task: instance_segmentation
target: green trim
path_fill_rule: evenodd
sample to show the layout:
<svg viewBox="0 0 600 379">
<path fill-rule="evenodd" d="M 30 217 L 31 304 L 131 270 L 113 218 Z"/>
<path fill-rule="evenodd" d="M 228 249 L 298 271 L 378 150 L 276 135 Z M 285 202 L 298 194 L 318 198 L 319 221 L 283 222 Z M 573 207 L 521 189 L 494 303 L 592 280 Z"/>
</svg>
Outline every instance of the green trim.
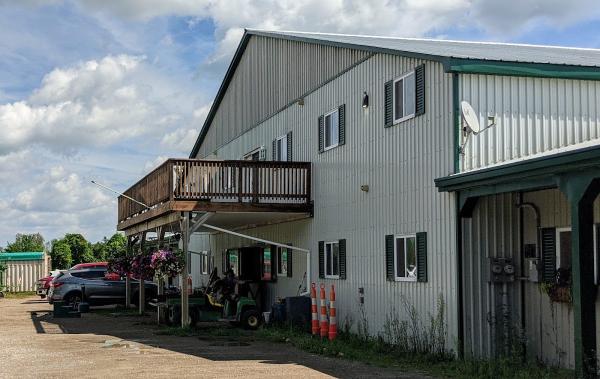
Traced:
<svg viewBox="0 0 600 379">
<path fill-rule="evenodd" d="M 454 132 L 453 130 L 454 144 L 453 148 L 454 168 L 454 173 L 456 174 L 460 172 L 460 116 L 459 77 L 458 73 L 452 73 L 452 107 L 453 111 L 452 115 L 453 119 L 453 124 Z"/>
<path fill-rule="evenodd" d="M 43 259 L 44 253 L 42 252 L 4 252 L 0 254 L 0 261 L 24 261 L 39 260 Z"/>
<path fill-rule="evenodd" d="M 515 182 L 519 180 L 523 182 L 532 181 L 536 183 L 543 183 L 548 184 L 553 175 L 569 172 L 575 170 L 581 170 L 600 167 L 600 145 L 589 147 L 526 160 L 477 170 L 435 179 L 435 184 L 440 192 L 458 191 L 468 190 L 484 186 L 514 186 L 511 191 L 524 190 L 523 185 Z"/>
<path fill-rule="evenodd" d="M 600 68 L 589 66 L 580 66 L 538 63 L 495 61 L 491 61 L 468 59 L 449 59 L 444 61 L 445 72 L 468 74 L 503 75 L 529 77 L 552 78 L 574 79 L 587 80 L 600 80 Z"/>
</svg>

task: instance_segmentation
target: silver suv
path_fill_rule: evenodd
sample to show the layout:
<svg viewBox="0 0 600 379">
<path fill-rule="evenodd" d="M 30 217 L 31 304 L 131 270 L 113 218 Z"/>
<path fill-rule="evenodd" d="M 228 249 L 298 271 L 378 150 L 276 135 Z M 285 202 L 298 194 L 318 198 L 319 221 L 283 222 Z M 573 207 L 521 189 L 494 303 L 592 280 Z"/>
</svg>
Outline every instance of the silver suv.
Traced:
<svg viewBox="0 0 600 379">
<path fill-rule="evenodd" d="M 106 276 L 106 268 L 94 268 L 92 269 L 67 270 L 53 280 L 48 293 L 48 300 L 51 305 L 55 301 L 61 300 L 72 306 L 77 306 L 85 296 L 86 301 L 91 305 L 124 304 L 125 300 L 125 280 L 112 280 Z M 145 295 L 146 301 L 156 297 L 157 287 L 155 283 L 145 281 Z M 132 302 L 137 303 L 139 297 L 138 293 L 139 281 L 131 280 Z"/>
</svg>

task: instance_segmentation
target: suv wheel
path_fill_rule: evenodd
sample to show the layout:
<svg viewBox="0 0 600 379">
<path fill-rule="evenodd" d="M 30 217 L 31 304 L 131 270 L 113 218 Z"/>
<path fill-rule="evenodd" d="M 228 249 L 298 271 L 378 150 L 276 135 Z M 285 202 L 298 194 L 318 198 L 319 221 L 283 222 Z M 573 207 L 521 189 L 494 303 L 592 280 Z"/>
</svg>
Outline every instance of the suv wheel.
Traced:
<svg viewBox="0 0 600 379">
<path fill-rule="evenodd" d="M 81 294 L 77 293 L 73 293 L 68 295 L 65 299 L 66 304 L 76 310 L 77 310 L 82 300 Z"/>
</svg>

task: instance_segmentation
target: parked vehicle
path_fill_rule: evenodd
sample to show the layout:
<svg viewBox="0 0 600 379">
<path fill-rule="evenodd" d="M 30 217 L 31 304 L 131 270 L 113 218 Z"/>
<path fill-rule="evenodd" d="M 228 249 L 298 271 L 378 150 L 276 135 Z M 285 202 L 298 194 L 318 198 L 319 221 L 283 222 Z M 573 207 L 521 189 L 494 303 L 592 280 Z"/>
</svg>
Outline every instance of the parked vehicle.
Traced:
<svg viewBox="0 0 600 379">
<path fill-rule="evenodd" d="M 68 270 L 92 269 L 103 269 L 107 270 L 108 266 L 108 262 L 91 262 L 87 263 L 80 263 L 75 265 Z M 107 272 L 106 275 L 107 280 L 118 280 L 121 278 L 118 274 Z"/>
<path fill-rule="evenodd" d="M 37 281 L 37 288 L 36 292 L 39 297 L 40 295 L 41 299 L 43 299 L 47 296 L 50 285 L 53 279 L 59 274 L 60 270 L 54 270 L 50 272 L 48 276 L 42 278 Z"/>
<path fill-rule="evenodd" d="M 61 300 L 72 306 L 76 306 L 85 297 L 86 301 L 91 305 L 123 304 L 125 300 L 125 280 L 114 280 L 106 277 L 106 269 L 98 268 L 93 269 L 88 269 L 68 270 L 63 272 L 53 280 L 48 295 L 48 300 L 51 304 L 55 301 Z M 157 287 L 155 283 L 145 281 L 145 296 L 147 301 L 155 297 L 157 292 Z M 138 300 L 139 281 L 131 281 L 132 296 L 132 300 L 135 304 Z"/>
</svg>

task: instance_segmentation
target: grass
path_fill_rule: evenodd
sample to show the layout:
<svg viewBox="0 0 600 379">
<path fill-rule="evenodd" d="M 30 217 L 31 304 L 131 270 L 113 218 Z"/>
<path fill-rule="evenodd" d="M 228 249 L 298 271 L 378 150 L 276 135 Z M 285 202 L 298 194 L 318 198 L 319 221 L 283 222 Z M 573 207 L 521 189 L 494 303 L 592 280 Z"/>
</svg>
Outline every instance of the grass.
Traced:
<svg viewBox="0 0 600 379">
<path fill-rule="evenodd" d="M 445 355 L 435 355 L 408 353 L 378 339 L 372 338 L 366 340 L 354 334 L 340 332 L 337 339 L 333 341 L 313 337 L 308 333 L 287 327 L 263 327 L 256 331 L 250 331 L 217 322 L 200 323 L 195 327 L 159 326 L 154 334 L 184 337 L 197 337 L 201 339 L 247 342 L 260 341 L 289 344 L 309 353 L 361 362 L 365 364 L 391 368 L 408 372 L 416 372 L 428 374 L 436 377 L 455 378 L 540 378 L 557 379 L 574 377 L 573 371 L 542 366 L 534 362 L 524 362 L 518 358 L 506 358 L 491 360 L 458 360 Z"/>
<path fill-rule="evenodd" d="M 23 292 L 4 292 L 4 294 L 5 298 L 10 299 L 22 299 L 33 296 L 37 296 L 35 291 L 25 291 Z"/>
<path fill-rule="evenodd" d="M 507 358 L 487 361 L 479 360 L 458 360 L 446 357 L 400 352 L 392 346 L 376 339 L 364 340 L 355 335 L 342 333 L 333 341 L 323 340 L 313 337 L 307 333 L 287 328 L 273 327 L 260 329 L 256 335 L 261 339 L 276 343 L 289 343 L 300 349 L 310 353 L 362 362 L 366 364 L 388 367 L 409 371 L 426 373 L 435 376 L 453 378 L 573 378 L 573 371 L 545 367 L 533 362 L 524 363 L 520 360 Z"/>
</svg>

